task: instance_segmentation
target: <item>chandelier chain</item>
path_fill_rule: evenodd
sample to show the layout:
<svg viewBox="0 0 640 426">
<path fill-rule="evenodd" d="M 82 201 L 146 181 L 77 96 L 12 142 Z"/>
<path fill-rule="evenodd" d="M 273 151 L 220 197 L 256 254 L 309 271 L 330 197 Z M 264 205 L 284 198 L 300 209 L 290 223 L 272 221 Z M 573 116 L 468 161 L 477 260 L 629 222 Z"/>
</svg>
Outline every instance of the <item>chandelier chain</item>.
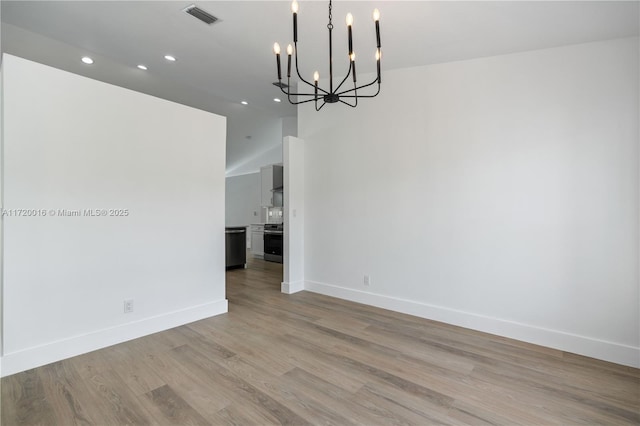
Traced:
<svg viewBox="0 0 640 426">
<path fill-rule="evenodd" d="M 333 29 L 332 18 L 332 4 L 331 0 L 329 2 L 329 22 L 327 26 L 327 28 L 331 30 Z"/>
</svg>

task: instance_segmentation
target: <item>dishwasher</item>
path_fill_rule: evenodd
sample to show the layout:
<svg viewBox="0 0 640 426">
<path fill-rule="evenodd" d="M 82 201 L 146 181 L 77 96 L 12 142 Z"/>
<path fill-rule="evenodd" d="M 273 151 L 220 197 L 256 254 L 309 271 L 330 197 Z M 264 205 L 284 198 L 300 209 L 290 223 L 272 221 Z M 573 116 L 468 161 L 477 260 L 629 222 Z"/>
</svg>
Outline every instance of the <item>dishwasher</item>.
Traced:
<svg viewBox="0 0 640 426">
<path fill-rule="evenodd" d="M 241 267 L 246 269 L 246 227 L 225 227 L 225 265 L 227 269 Z"/>
</svg>

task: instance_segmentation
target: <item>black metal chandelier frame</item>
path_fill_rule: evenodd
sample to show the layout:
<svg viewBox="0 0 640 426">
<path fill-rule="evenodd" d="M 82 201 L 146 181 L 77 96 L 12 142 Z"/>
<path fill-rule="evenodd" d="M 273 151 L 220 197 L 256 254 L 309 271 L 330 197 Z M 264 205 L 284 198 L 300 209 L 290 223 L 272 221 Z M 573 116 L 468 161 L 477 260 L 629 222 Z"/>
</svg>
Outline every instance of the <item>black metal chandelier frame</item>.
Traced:
<svg viewBox="0 0 640 426">
<path fill-rule="evenodd" d="M 355 62 L 355 54 L 353 49 L 352 32 L 353 17 L 349 12 L 347 16 L 349 67 L 346 75 L 334 89 L 333 62 L 333 45 L 332 0 L 329 1 L 329 22 L 327 26 L 329 33 L 329 91 L 319 86 L 319 75 L 317 70 L 314 74 L 314 80 L 313 84 L 303 78 L 299 70 L 298 61 L 298 48 L 297 19 L 298 5 L 296 0 L 292 2 L 293 22 L 293 46 L 289 45 L 287 49 L 287 80 L 286 91 L 282 82 L 280 51 L 279 43 L 274 43 L 274 51 L 276 55 L 278 86 L 287 97 L 290 103 L 296 105 L 313 102 L 317 112 L 328 103 L 342 103 L 354 108 L 358 105 L 358 98 L 372 98 L 380 94 L 381 82 L 381 48 L 379 19 L 380 15 L 376 8 L 373 13 L 373 17 L 375 25 L 377 48 L 375 54 L 377 69 L 377 76 L 372 82 L 358 86 Z M 300 81 L 313 88 L 313 93 L 292 92 L 290 87 L 292 62 L 292 55 L 295 55 L 295 71 Z M 359 94 L 358 91 L 377 84 L 377 91 L 372 94 Z M 340 90 L 351 74 L 353 83 L 353 88 Z M 307 99 L 299 100 L 300 97 L 311 97 Z M 344 98 L 349 99 L 353 102 L 346 102 Z"/>
</svg>

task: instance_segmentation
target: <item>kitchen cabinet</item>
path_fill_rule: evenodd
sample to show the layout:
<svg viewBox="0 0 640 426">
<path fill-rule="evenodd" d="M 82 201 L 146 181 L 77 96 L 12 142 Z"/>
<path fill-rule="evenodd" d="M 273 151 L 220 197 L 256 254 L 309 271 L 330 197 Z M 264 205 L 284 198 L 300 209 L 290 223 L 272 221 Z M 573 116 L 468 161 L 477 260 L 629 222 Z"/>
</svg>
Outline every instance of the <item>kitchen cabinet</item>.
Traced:
<svg viewBox="0 0 640 426">
<path fill-rule="evenodd" d="M 261 168 L 261 203 L 263 207 L 283 207 L 283 166 L 277 165 L 269 165 Z"/>
<path fill-rule="evenodd" d="M 250 226 L 251 242 L 251 253 L 254 257 L 263 258 L 264 256 L 264 225 L 260 224 L 253 224 Z"/>
</svg>

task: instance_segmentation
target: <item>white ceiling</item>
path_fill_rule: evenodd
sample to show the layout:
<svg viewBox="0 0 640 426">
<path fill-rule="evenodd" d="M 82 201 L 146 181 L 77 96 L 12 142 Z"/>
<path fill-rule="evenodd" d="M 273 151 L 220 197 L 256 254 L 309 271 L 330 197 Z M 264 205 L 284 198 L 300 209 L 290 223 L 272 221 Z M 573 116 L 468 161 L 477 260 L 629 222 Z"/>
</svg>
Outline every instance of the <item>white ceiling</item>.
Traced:
<svg viewBox="0 0 640 426">
<path fill-rule="evenodd" d="M 275 40 L 284 46 L 292 40 L 289 1 L 1 1 L 3 51 L 83 75 L 227 116 L 229 123 L 227 157 L 228 169 L 247 162 L 247 158 L 270 149 L 281 142 L 272 138 L 274 124 L 280 118 L 297 114 L 295 108 L 286 102 L 276 103 L 272 99 L 281 94 L 271 83 L 276 80 L 275 60 L 271 49 Z M 337 1 L 333 4 L 334 26 L 334 69 L 337 75 L 346 72 L 346 29 L 343 17 L 350 11 L 354 17 L 354 42 L 359 72 L 374 71 L 375 34 L 371 11 L 376 7 L 380 10 L 384 70 L 461 60 L 612 38 L 639 35 L 639 1 L 494 1 Z M 299 0 L 299 49 L 301 72 L 310 79 L 316 69 L 325 77 L 328 73 L 327 28 L 327 2 Z M 209 27 L 181 10 L 193 3 L 221 19 Z M 89 67 L 79 61 L 82 55 L 91 55 L 97 62 Z M 179 59 L 171 64 L 162 58 L 167 53 Z M 140 62 L 150 67 L 146 72 L 135 68 Z M 241 100 L 249 101 L 249 106 L 240 105 Z"/>
</svg>

